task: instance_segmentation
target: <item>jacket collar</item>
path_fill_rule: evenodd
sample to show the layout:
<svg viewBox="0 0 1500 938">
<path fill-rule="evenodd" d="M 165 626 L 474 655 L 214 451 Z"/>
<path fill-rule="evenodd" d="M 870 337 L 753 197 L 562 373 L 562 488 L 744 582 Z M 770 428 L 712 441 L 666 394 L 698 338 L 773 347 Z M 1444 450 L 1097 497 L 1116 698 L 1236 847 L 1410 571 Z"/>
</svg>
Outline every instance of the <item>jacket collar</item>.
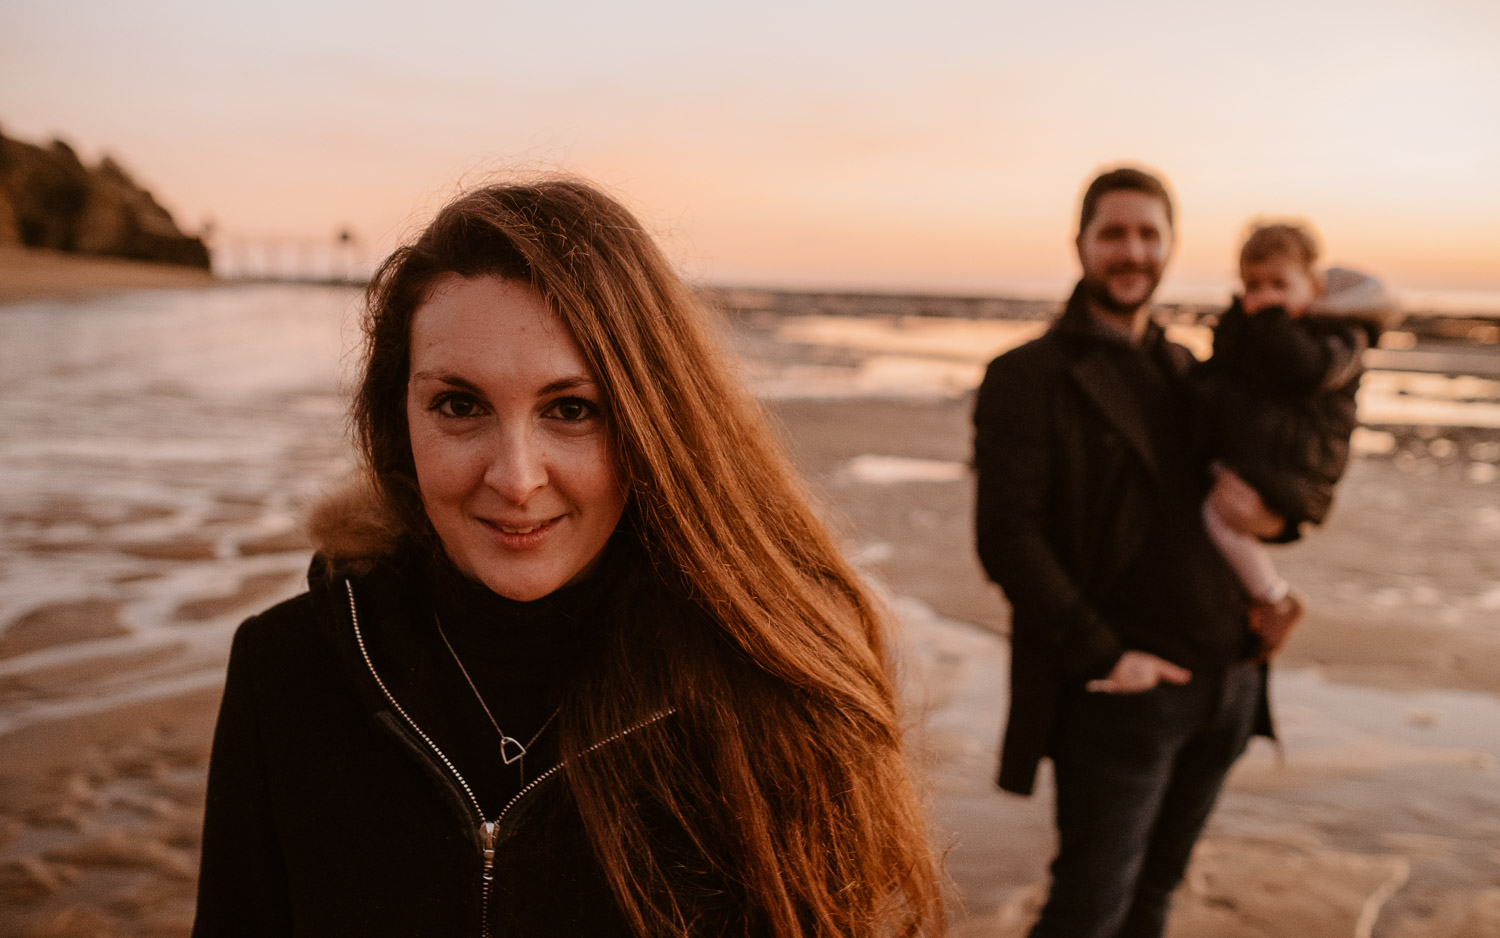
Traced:
<svg viewBox="0 0 1500 938">
<path fill-rule="evenodd" d="M 1135 391 L 1126 383 L 1115 360 L 1118 354 L 1140 353 L 1153 358 L 1172 375 L 1178 373 L 1171 345 L 1166 339 L 1164 329 L 1152 319 L 1147 320 L 1145 331 L 1139 344 L 1097 322 L 1088 310 L 1080 280 L 1053 329 L 1074 344 L 1080 352 L 1069 364 L 1069 373 L 1085 395 L 1124 439 L 1152 475 L 1157 474 L 1157 464 L 1146 421 L 1136 401 Z"/>
<path fill-rule="evenodd" d="M 321 554 L 314 556 L 307 581 L 321 631 L 333 649 L 365 707 L 373 713 L 390 707 L 370 673 L 377 669 L 392 691 L 426 723 L 441 720 L 438 701 L 428 690 L 441 679 L 420 636 L 422 631 L 433 627 L 430 609 L 420 607 L 422 556 L 412 549 L 402 549 L 371 562 L 371 568 L 365 573 L 346 573 Z M 349 579 L 358 598 L 358 612 L 352 607 L 345 580 Z M 355 615 L 365 642 L 363 649 L 355 637 Z"/>
<path fill-rule="evenodd" d="M 1085 342 L 1094 342 L 1125 348 L 1139 348 L 1153 353 L 1165 340 L 1165 331 L 1154 319 L 1148 317 L 1144 332 L 1139 342 L 1133 342 L 1121 333 L 1102 324 L 1090 313 L 1084 294 L 1084 285 L 1080 279 L 1067 302 L 1062 314 L 1053 325 L 1053 329 L 1073 340 Z"/>
</svg>

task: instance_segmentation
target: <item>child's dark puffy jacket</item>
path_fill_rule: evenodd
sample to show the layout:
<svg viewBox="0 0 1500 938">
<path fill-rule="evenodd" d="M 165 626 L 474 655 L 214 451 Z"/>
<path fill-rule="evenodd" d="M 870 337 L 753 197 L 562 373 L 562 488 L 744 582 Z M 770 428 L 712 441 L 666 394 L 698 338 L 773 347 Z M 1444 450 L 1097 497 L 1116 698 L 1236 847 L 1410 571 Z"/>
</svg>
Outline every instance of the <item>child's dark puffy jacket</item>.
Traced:
<svg viewBox="0 0 1500 938">
<path fill-rule="evenodd" d="M 1214 456 L 1255 488 L 1267 505 L 1287 520 L 1285 539 L 1294 539 L 1302 522 L 1323 523 L 1331 506 L 1334 488 L 1348 465 L 1351 434 L 1357 424 L 1355 400 L 1362 374 L 1361 354 L 1376 341 L 1395 304 L 1374 279 L 1341 268 L 1330 271 L 1326 295 L 1305 317 L 1293 318 L 1278 307 L 1247 316 L 1238 300 L 1223 314 L 1215 330 L 1212 357 L 1199 368 L 1196 380 L 1204 395 L 1206 432 Z"/>
</svg>

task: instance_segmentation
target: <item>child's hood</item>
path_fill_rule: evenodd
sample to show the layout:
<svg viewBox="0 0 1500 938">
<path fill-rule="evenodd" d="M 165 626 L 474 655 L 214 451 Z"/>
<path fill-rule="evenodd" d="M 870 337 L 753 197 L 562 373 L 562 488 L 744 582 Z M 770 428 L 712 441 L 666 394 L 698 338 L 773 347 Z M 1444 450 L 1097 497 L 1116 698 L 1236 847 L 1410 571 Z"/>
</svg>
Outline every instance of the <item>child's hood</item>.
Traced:
<svg viewBox="0 0 1500 938">
<path fill-rule="evenodd" d="M 1402 314 L 1399 300 L 1374 276 L 1345 267 L 1331 267 L 1326 270 L 1324 289 L 1321 295 L 1308 310 L 1308 315 L 1356 318 L 1371 323 L 1383 330 L 1393 327 L 1400 319 Z"/>
</svg>

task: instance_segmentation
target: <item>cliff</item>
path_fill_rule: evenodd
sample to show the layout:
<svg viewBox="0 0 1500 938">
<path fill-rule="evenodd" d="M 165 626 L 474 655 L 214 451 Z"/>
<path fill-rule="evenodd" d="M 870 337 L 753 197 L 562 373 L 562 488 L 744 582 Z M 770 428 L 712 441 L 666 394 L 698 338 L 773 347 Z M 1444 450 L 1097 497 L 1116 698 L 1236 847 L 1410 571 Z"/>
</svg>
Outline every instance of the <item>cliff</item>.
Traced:
<svg viewBox="0 0 1500 938">
<path fill-rule="evenodd" d="M 0 135 L 0 243 L 156 262 L 207 269 L 211 264 L 208 249 L 200 238 L 183 234 L 167 211 L 114 160 L 105 156 L 96 167 L 85 167 L 71 147 L 59 139 L 44 148 Z"/>
</svg>

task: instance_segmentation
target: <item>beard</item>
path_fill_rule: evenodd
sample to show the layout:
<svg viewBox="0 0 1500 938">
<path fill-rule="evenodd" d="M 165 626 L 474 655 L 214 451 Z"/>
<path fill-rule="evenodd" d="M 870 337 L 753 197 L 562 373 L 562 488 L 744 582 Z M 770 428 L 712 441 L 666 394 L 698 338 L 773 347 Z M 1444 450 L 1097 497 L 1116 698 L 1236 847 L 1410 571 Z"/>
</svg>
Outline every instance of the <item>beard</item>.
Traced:
<svg viewBox="0 0 1500 938">
<path fill-rule="evenodd" d="M 1117 264 L 1105 270 L 1101 276 L 1085 276 L 1083 280 L 1085 298 L 1100 310 L 1117 315 L 1130 316 L 1149 302 L 1159 284 L 1162 274 L 1161 270 L 1134 264 Z M 1140 274 L 1148 279 L 1147 287 L 1138 299 L 1120 297 L 1111 290 L 1110 279 L 1123 274 Z"/>
</svg>

